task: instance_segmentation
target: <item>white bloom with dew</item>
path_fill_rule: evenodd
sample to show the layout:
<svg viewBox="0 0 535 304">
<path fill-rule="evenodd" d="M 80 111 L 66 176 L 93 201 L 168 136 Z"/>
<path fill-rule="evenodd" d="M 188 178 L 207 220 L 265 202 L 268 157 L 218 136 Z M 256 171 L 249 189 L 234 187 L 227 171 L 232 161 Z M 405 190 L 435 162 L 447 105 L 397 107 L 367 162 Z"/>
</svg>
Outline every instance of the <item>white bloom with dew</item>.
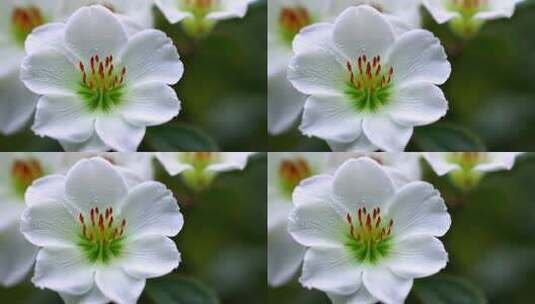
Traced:
<svg viewBox="0 0 535 304">
<path fill-rule="evenodd" d="M 454 183 L 461 188 L 469 189 L 477 185 L 486 173 L 512 169 L 516 159 L 523 152 L 427 152 L 422 155 L 427 161 L 438 176 L 449 175 Z"/>
<path fill-rule="evenodd" d="M 156 5 L 170 23 L 175 23 L 182 22 L 186 30 L 193 35 L 201 35 L 211 31 L 218 21 L 235 18 L 242 18 L 246 15 L 249 4 L 254 1 L 248 0 L 154 0 Z"/>
<path fill-rule="evenodd" d="M 327 165 L 333 172 L 349 159 L 356 159 L 366 157 L 376 161 L 377 163 L 381 165 L 393 182 L 395 187 L 400 187 L 406 184 L 414 181 L 418 181 L 422 179 L 421 154 L 414 152 L 397 153 L 379 152 L 339 152 L 337 153 L 329 153 Z"/>
<path fill-rule="evenodd" d="M 292 193 L 295 187 L 303 180 L 313 175 L 323 173 L 325 169 L 325 154 L 319 153 L 268 153 L 268 227 L 268 283 L 272 286 L 277 287 L 286 283 L 295 275 L 302 263 L 305 248 L 293 240 L 288 232 L 288 215 L 294 206 L 291 199 Z"/>
<path fill-rule="evenodd" d="M 334 151 L 367 151 L 371 150 L 400 151 L 404 150 L 413 133 L 414 127 L 431 124 L 445 115 L 449 106 L 442 91 L 437 85 L 443 84 L 449 77 L 451 68 L 441 43 L 431 32 L 424 30 L 411 30 L 399 35 L 395 34 L 391 22 L 375 9 L 367 5 L 347 9 L 337 18 L 334 24 L 324 23 L 312 26 L 298 34 L 294 42 L 294 56 L 289 64 L 288 77 L 296 89 L 309 96 L 306 102 L 300 129 L 303 134 L 325 139 Z"/>
<path fill-rule="evenodd" d="M 152 10 L 153 4 L 153 0 L 69 0 L 63 2 L 62 13 L 67 17 L 83 6 L 89 6 L 99 4 L 109 9 L 118 15 L 118 17 L 122 19 L 122 22 L 132 22 L 137 24 L 144 28 L 152 28 L 154 25 L 154 19 Z"/>
<path fill-rule="evenodd" d="M 294 192 L 293 201 L 296 206 L 290 216 L 289 231 L 297 242 L 308 248 L 304 257 L 303 270 L 300 281 L 304 287 L 318 289 L 327 293 L 334 303 L 373 303 L 379 301 L 385 303 L 402 303 L 410 292 L 415 278 L 427 277 L 438 272 L 446 266 L 448 259 L 447 252 L 438 237 L 443 236 L 449 229 L 451 220 L 443 200 L 437 190 L 430 184 L 423 182 L 412 182 L 396 189 L 388 174 L 376 161 L 364 157 L 354 160 L 349 160 L 340 167 L 333 176 L 327 175 L 314 176 L 301 183 Z"/>
<path fill-rule="evenodd" d="M 38 99 L 38 96 L 29 91 L 20 81 L 19 71 L 21 62 L 25 55 L 24 42 L 33 29 L 46 23 L 53 22 L 59 19 L 60 0 L 28 0 L 24 1 L 12 0 L 2 0 L 0 3 L 0 133 L 7 134 L 12 134 L 22 129 L 32 116 Z"/>
<path fill-rule="evenodd" d="M 249 157 L 255 153 L 243 152 L 158 152 L 156 157 L 170 175 L 181 175 L 186 183 L 195 189 L 201 189 L 207 187 L 219 173 L 237 170 L 243 170 L 247 163 Z"/>
<path fill-rule="evenodd" d="M 104 151 L 112 149 L 119 151 L 135 151 L 145 135 L 146 127 L 163 124 L 177 116 L 180 110 L 180 103 L 175 92 L 169 85 L 177 83 L 182 78 L 183 66 L 173 42 L 163 32 L 155 30 L 143 30 L 136 33 L 127 32 L 128 25 L 123 25 L 118 17 L 109 10 L 99 5 L 80 8 L 64 23 L 52 23 L 39 28 L 29 35 L 26 44 L 27 55 L 22 64 L 21 78 L 28 88 L 41 96 L 38 103 L 33 130 L 36 134 L 57 139 L 67 150 L 92 151 Z"/>
<path fill-rule="evenodd" d="M 35 271 L 32 282 L 38 287 L 57 291 L 67 303 L 102 303 L 115 302 L 120 304 L 135 303 L 143 290 L 147 279 L 166 275 L 179 265 L 180 255 L 174 242 L 169 238 L 178 234 L 183 225 L 183 219 L 176 201 L 171 192 L 163 184 L 156 182 L 144 182 L 130 188 L 120 172 L 103 158 L 82 159 L 72 167 L 66 175 L 50 175 L 35 182 L 26 192 L 26 208 L 22 216 L 21 230 L 27 239 L 35 245 L 41 247 L 37 256 Z"/>
<path fill-rule="evenodd" d="M 45 153 L 0 153 L 0 249 L 0 285 L 8 287 L 16 284 L 22 281 L 30 271 L 34 263 L 38 248 L 33 245 L 26 240 L 20 231 L 20 218 L 25 206 L 24 196 L 27 188 L 36 180 L 48 174 L 55 173 L 59 167 L 59 160 L 58 155 Z"/>
<path fill-rule="evenodd" d="M 450 22 L 452 29 L 462 36 L 471 36 L 475 34 L 484 23 L 484 21 L 502 18 L 511 18 L 514 13 L 516 5 L 524 0 L 423 0 L 423 4 L 431 14 L 436 21 L 440 24 Z"/>
</svg>

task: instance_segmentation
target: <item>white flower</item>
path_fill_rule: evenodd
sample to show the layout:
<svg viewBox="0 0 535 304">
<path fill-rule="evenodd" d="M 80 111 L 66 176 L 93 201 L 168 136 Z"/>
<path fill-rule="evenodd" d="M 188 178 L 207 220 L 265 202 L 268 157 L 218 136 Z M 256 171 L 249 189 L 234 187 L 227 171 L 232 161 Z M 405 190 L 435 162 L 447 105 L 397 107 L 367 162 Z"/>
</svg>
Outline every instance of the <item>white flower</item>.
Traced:
<svg viewBox="0 0 535 304">
<path fill-rule="evenodd" d="M 189 34 L 196 35 L 201 35 L 210 31 L 218 21 L 234 18 L 243 18 L 246 14 L 249 4 L 254 1 L 248 0 L 154 0 L 156 5 L 167 19 L 171 23 L 175 23 L 182 22 Z"/>
<path fill-rule="evenodd" d="M 502 18 L 511 18 L 514 13 L 515 7 L 517 3 L 523 2 L 523 0 L 423 0 L 423 4 L 429 11 L 435 20 L 439 23 L 443 23 L 450 22 L 452 29 L 460 35 L 468 37 L 474 35 L 478 31 L 485 21 Z"/>
<path fill-rule="evenodd" d="M 19 80 L 19 74 L 20 64 L 25 55 L 24 43 L 26 38 L 31 32 L 35 28 L 48 22 L 52 22 L 59 19 L 58 11 L 60 7 L 60 0 L 29 0 L 25 1 L 7 0 L 2 0 L 0 3 L 0 133 L 7 134 L 11 134 L 18 131 L 23 128 L 33 114 L 38 98 L 38 96 L 29 91 Z"/>
<path fill-rule="evenodd" d="M 118 15 L 122 22 L 133 22 L 145 28 L 150 28 L 154 26 L 154 20 L 152 10 L 153 3 L 152 0 L 69 0 L 64 2 L 62 8 L 62 13 L 68 17 L 80 7 L 98 4 L 102 5 Z"/>
<path fill-rule="evenodd" d="M 410 182 L 422 180 L 422 172 L 420 162 L 420 153 L 412 152 L 398 153 L 376 152 L 346 152 L 344 153 L 329 153 L 327 162 L 327 166 L 333 170 L 333 171 L 337 169 L 345 162 L 350 159 L 357 159 L 363 157 L 367 157 L 375 161 L 382 166 L 385 171 L 392 180 L 396 188 L 400 187 Z"/>
<path fill-rule="evenodd" d="M 145 182 L 129 188 L 120 173 L 108 162 L 100 158 L 82 159 L 70 169 L 67 175 L 50 175 L 35 182 L 26 192 L 26 208 L 22 216 L 21 229 L 27 239 L 35 245 L 41 247 L 37 256 L 35 271 L 32 281 L 37 287 L 51 289 L 57 291 L 67 303 L 135 303 L 144 288 L 146 279 L 163 276 L 179 266 L 180 255 L 174 243 L 169 237 L 175 236 L 182 228 L 183 220 L 176 201 L 169 190 L 162 184 L 155 182 Z"/>
<path fill-rule="evenodd" d="M 412 135 L 414 127 L 433 123 L 445 115 L 448 106 L 444 94 L 436 85 L 445 83 L 452 70 L 440 41 L 431 32 L 423 30 L 410 30 L 396 37 L 392 26 L 385 17 L 376 10 L 366 5 L 346 9 L 336 20 L 334 24 L 325 23 L 311 27 L 297 35 L 294 44 L 295 55 L 289 64 L 288 77 L 296 89 L 309 96 L 306 102 L 300 130 L 306 135 L 325 139 L 334 151 L 372 150 L 403 151 Z"/>
<path fill-rule="evenodd" d="M 516 152 L 511 152 L 507 153 L 503 152 L 435 152 L 431 153 L 423 153 L 424 158 L 427 160 L 437 175 L 442 176 L 448 174 L 453 182 L 458 186 L 465 189 L 471 188 L 477 185 L 486 173 L 504 170 L 511 170 L 514 165 L 516 157 L 524 153 Z"/>
<path fill-rule="evenodd" d="M 294 37 L 298 34 L 300 30 L 312 24 L 324 21 L 330 19 L 331 0 L 310 0 L 306 1 L 298 0 L 270 0 L 268 7 L 268 117 L 268 129 L 271 134 L 278 134 L 283 132 L 290 128 L 302 111 L 306 97 L 291 86 L 287 79 L 287 69 L 288 63 L 292 56 L 292 44 Z"/>
<path fill-rule="evenodd" d="M 325 155 L 321 153 L 269 153 L 268 167 L 268 283 L 272 286 L 279 286 L 284 284 L 292 278 L 300 266 L 305 252 L 305 248 L 293 240 L 289 234 L 287 229 L 288 225 L 288 215 L 294 206 L 291 199 L 292 193 L 295 187 L 303 180 L 317 174 L 323 173 L 325 166 Z"/>
<path fill-rule="evenodd" d="M 25 207 L 24 196 L 26 189 L 31 185 L 33 181 L 44 176 L 55 172 L 58 167 L 58 159 L 56 155 L 50 155 L 46 153 L 0 153 L 0 249 L 0 285 L 5 286 L 11 286 L 16 284 L 23 280 L 30 270 L 34 262 L 37 252 L 37 248 L 26 240 L 20 231 L 20 217 Z"/>
<path fill-rule="evenodd" d="M 243 170 L 247 163 L 248 157 L 255 153 L 241 152 L 169 152 L 161 153 L 156 153 L 156 157 L 164 167 L 169 174 L 174 176 L 180 174 L 188 185 L 194 189 L 200 190 L 210 185 L 213 180 L 219 173 L 236 170 Z"/>
<path fill-rule="evenodd" d="M 65 23 L 53 23 L 40 27 L 29 36 L 26 42 L 26 49 L 29 55 L 23 59 L 21 77 L 26 86 L 37 94 L 43 95 L 39 100 L 34 124 L 32 128 L 38 135 L 55 138 L 68 150 L 92 150 L 103 151 L 112 149 L 119 151 L 135 151 L 144 136 L 147 126 L 154 126 L 168 122 L 179 113 L 180 103 L 175 92 L 169 85 L 179 81 L 183 72 L 183 67 L 176 49 L 171 40 L 162 32 L 155 30 L 143 30 L 131 35 L 127 35 L 127 25 L 122 25 L 118 17 L 102 6 L 92 6 L 79 9 Z"/>
<path fill-rule="evenodd" d="M 448 260 L 447 253 L 438 237 L 444 235 L 450 227 L 451 220 L 443 200 L 433 186 L 424 182 L 413 182 L 396 189 L 392 181 L 378 163 L 368 158 L 360 158 L 356 160 L 349 160 L 337 170 L 334 176 L 326 175 L 318 175 L 304 181 L 294 190 L 293 201 L 296 206 L 290 216 L 289 231 L 297 242 L 308 248 L 304 257 L 303 272 L 299 282 L 306 287 L 319 289 L 327 293 L 334 303 L 402 303 L 412 287 L 414 279 L 432 275 L 444 268 Z"/>
</svg>

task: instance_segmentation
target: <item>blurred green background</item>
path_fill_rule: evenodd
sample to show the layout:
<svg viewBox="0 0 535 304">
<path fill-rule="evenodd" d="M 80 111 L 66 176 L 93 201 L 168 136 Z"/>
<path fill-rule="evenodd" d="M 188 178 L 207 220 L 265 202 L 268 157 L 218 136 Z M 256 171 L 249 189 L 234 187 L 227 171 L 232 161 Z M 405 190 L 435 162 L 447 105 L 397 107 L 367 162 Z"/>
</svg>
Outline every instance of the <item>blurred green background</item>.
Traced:
<svg viewBox="0 0 535 304">
<path fill-rule="evenodd" d="M 156 172 L 157 180 L 167 185 L 174 193 L 180 205 L 185 221 L 184 228 L 174 239 L 182 256 L 182 263 L 175 272 L 162 278 L 149 280 L 139 302 L 141 304 L 228 304 L 243 303 L 260 304 L 267 303 L 266 294 L 266 241 L 267 204 L 266 175 L 267 158 L 265 154 L 258 154 L 251 157 L 244 171 L 235 171 L 219 174 L 209 189 L 196 193 L 186 188 L 179 177 L 170 177 L 158 163 Z M 0 288 L 0 303 L 27 304 L 59 304 L 63 303 L 55 292 L 37 289 L 30 283 L 28 277 L 28 281 L 10 289 Z"/>
<path fill-rule="evenodd" d="M 532 32 L 535 28 L 535 0 L 528 0 L 518 5 L 514 16 L 510 19 L 502 19 L 488 22 L 477 36 L 470 40 L 464 40 L 454 35 L 449 29 L 448 25 L 438 25 L 423 8 L 424 27 L 437 35 L 445 47 L 452 66 L 452 76 L 442 88 L 449 102 L 450 108 L 445 118 L 439 123 L 416 129 L 407 150 L 434 151 L 466 151 L 471 150 L 480 151 L 484 149 L 490 151 L 535 151 L 535 83 L 535 36 Z M 290 133 L 268 138 L 270 151 L 329 151 L 328 145 L 322 140 L 304 137 L 295 127 Z"/>
<path fill-rule="evenodd" d="M 438 188 L 447 203 L 452 219 L 452 225 L 445 237 L 441 238 L 449 255 L 450 260 L 445 270 L 433 277 L 417 280 L 406 303 L 411 304 L 477 304 L 481 303 L 504 304 L 516 304 L 533 303 L 533 283 L 535 279 L 535 190 L 533 183 L 535 172 L 535 153 L 528 153 L 518 158 L 514 168 L 510 171 L 502 171 L 486 175 L 479 186 L 467 192 L 463 192 L 451 184 L 447 177 L 439 177 L 424 163 L 424 179 Z M 302 288 L 296 279 L 287 285 L 280 288 L 270 288 L 268 295 L 269 303 L 286 304 L 329 304 L 330 300 L 321 292 Z"/>
<path fill-rule="evenodd" d="M 156 28 L 164 31 L 174 40 L 185 66 L 184 76 L 175 88 L 182 103 L 182 112 L 175 120 L 167 124 L 147 129 L 147 133 L 139 150 L 152 151 L 265 151 L 267 139 L 267 95 L 267 43 L 266 39 L 267 27 L 267 0 L 260 0 L 250 5 L 247 15 L 242 19 L 233 19 L 221 21 L 209 35 L 203 38 L 195 39 L 186 36 L 179 24 L 169 24 L 158 9 L 154 9 L 156 20 Z M 51 139 L 43 139 L 34 135 L 29 127 L 23 132 L 7 137 L 0 135 L 0 151 L 63 151 L 58 143 Z"/>
</svg>

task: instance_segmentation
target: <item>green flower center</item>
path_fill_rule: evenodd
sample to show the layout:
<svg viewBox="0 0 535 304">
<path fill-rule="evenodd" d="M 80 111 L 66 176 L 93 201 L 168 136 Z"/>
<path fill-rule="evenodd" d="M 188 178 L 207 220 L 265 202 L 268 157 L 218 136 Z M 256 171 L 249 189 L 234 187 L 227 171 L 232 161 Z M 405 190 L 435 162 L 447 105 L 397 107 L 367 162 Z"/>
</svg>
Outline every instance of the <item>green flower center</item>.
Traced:
<svg viewBox="0 0 535 304">
<path fill-rule="evenodd" d="M 89 63 L 85 63 L 80 61 L 78 66 L 81 79 L 79 83 L 78 93 L 86 103 L 87 106 L 90 111 L 108 111 L 114 107 L 121 103 L 124 92 L 124 84 L 126 73 L 126 67 L 119 68 L 114 64 L 113 55 L 107 56 L 103 62 L 97 54 L 90 58 Z"/>
<path fill-rule="evenodd" d="M 294 6 L 292 7 L 286 7 L 282 8 L 279 15 L 280 33 L 283 40 L 290 45 L 295 37 L 299 32 L 303 28 L 313 23 L 312 17 L 311 16 L 307 9 L 301 6 Z"/>
<path fill-rule="evenodd" d="M 365 54 L 358 58 L 354 65 L 348 61 L 346 67 L 349 74 L 348 81 L 346 85 L 346 93 L 352 101 L 354 108 L 360 112 L 375 112 L 388 103 L 391 95 L 392 87 L 392 78 L 394 71 L 392 67 L 384 67 L 379 56 L 373 57 L 370 62 Z"/>
<path fill-rule="evenodd" d="M 219 160 L 221 156 L 219 152 L 185 152 L 180 154 L 180 161 L 188 164 L 192 166 L 194 170 L 188 170 L 182 173 L 182 177 L 186 184 L 193 189 L 198 190 L 202 190 L 209 186 L 215 177 L 215 173 L 211 171 L 204 170 L 209 166 Z"/>
<path fill-rule="evenodd" d="M 299 184 L 303 180 L 313 175 L 312 169 L 309 165 L 305 159 L 300 157 L 295 159 L 287 159 L 282 161 L 279 167 L 279 174 L 280 188 L 282 193 L 288 197 L 291 197 L 293 191 Z"/>
<path fill-rule="evenodd" d="M 451 180 L 458 186 L 464 189 L 469 189 L 477 185 L 483 176 L 484 175 L 482 172 L 473 170 L 477 165 L 487 162 L 487 154 L 484 152 L 450 152 L 447 157 L 449 162 L 459 165 L 461 169 L 451 172 L 450 175 Z"/>
<path fill-rule="evenodd" d="M 181 161 L 182 161 L 193 166 L 196 171 L 202 171 L 211 164 L 215 162 L 220 158 L 220 154 L 217 152 L 185 152 L 181 154 Z"/>
<path fill-rule="evenodd" d="M 197 18 L 203 18 L 211 12 L 217 9 L 218 5 L 219 5 L 218 0 L 182 0 L 181 4 L 181 8 L 185 11 L 189 12 Z"/>
<path fill-rule="evenodd" d="M 101 213 L 98 207 L 91 209 L 87 218 L 80 212 L 78 219 L 80 225 L 80 229 L 78 245 L 83 251 L 88 259 L 92 263 L 107 263 L 113 259 L 120 256 L 123 250 L 123 246 L 124 234 L 126 226 L 126 219 L 119 220 L 115 218 L 113 214 L 113 208 L 107 208 L 104 214 Z"/>
<path fill-rule="evenodd" d="M 11 172 L 13 185 L 16 195 L 24 199 L 25 192 L 28 187 L 37 179 L 44 176 L 44 171 L 39 161 L 35 159 L 30 159 L 26 160 L 16 160 L 13 164 L 11 168 Z"/>
<path fill-rule="evenodd" d="M 381 212 L 380 208 L 373 209 L 372 213 L 368 213 L 366 208 L 358 208 L 358 221 L 355 222 L 350 214 L 346 214 L 346 220 L 349 225 L 348 232 L 348 239 L 345 246 L 351 251 L 358 262 L 362 264 L 366 263 L 375 264 L 382 258 L 386 257 L 390 253 L 391 247 L 391 235 L 394 222 L 392 219 L 386 220 L 381 217 Z"/>
<path fill-rule="evenodd" d="M 463 17 L 468 19 L 472 17 L 479 12 L 485 9 L 488 4 L 488 0 L 447 0 L 448 2 L 447 4 L 450 10 L 457 12 L 463 16 Z"/>
<path fill-rule="evenodd" d="M 33 29 L 45 23 L 45 20 L 41 12 L 38 7 L 32 5 L 25 7 L 16 7 L 13 11 L 11 16 L 13 37 L 20 46 L 23 46 L 27 36 L 31 33 Z"/>
</svg>

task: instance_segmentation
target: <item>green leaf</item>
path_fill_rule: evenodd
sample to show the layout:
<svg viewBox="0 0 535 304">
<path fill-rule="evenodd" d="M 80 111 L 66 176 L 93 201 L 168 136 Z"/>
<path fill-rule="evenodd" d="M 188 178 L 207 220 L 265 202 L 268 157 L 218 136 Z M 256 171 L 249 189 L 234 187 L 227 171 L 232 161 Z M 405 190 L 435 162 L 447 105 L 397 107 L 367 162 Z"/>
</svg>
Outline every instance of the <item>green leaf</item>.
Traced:
<svg viewBox="0 0 535 304">
<path fill-rule="evenodd" d="M 171 275 L 160 279 L 152 280 L 148 280 L 145 292 L 147 298 L 151 299 L 153 303 L 164 304 L 219 304 L 219 301 L 215 293 L 201 282 L 188 278 L 181 277 L 176 275 Z"/>
<path fill-rule="evenodd" d="M 422 151 L 432 152 L 467 151 L 485 151 L 486 149 L 481 140 L 476 136 L 467 130 L 447 123 L 443 123 L 415 129 L 415 140 Z"/>
<path fill-rule="evenodd" d="M 416 281 L 413 290 L 416 296 L 424 304 L 486 304 L 487 301 L 482 291 L 477 288 L 465 279 L 460 278 L 447 275 L 440 275 Z"/>
<path fill-rule="evenodd" d="M 146 142 L 150 149 L 163 152 L 168 151 L 215 151 L 220 150 L 214 140 L 202 131 L 193 127 L 181 124 L 170 124 L 155 128 L 148 129 L 147 133 Z"/>
</svg>

